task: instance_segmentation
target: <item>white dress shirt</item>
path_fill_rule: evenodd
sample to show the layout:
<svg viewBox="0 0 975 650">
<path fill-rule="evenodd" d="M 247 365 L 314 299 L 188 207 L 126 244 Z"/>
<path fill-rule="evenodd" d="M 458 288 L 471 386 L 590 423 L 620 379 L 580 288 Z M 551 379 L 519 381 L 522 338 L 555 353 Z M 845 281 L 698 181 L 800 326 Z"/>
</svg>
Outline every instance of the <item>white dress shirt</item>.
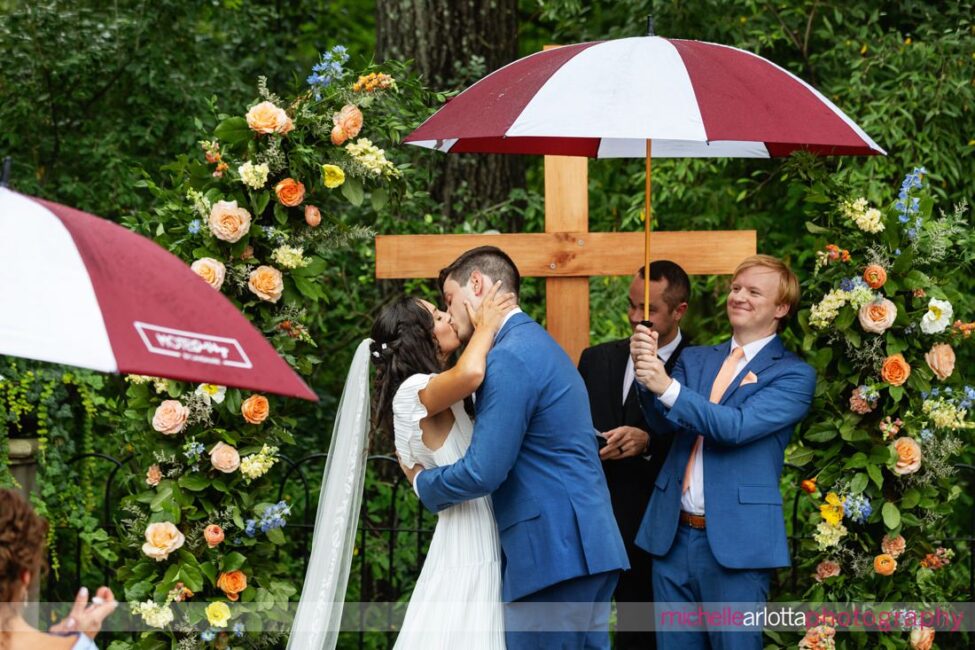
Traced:
<svg viewBox="0 0 975 650">
<path fill-rule="evenodd" d="M 692 514 L 705 515 L 705 505 L 703 485 L 703 479 L 704 449 L 702 444 L 700 452 L 696 455 L 688 490 L 682 494 L 681 503 L 681 509 Z M 729 352 L 739 347 L 743 347 L 743 356 L 738 362 L 734 376 L 735 378 L 742 370 L 776 335 L 771 335 L 742 346 L 732 338 Z M 680 394 L 681 386 L 678 381 L 672 380 L 671 384 L 659 398 L 662 404 L 668 408 L 672 407 Z M 683 470 L 679 476 L 683 477 Z"/>
</svg>

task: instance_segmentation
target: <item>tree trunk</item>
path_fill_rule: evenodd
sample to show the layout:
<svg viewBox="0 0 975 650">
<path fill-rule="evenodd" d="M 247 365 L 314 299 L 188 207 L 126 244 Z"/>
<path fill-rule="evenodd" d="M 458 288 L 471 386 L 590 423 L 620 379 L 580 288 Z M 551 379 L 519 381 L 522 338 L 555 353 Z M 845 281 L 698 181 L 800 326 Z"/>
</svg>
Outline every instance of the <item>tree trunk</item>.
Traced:
<svg viewBox="0 0 975 650">
<path fill-rule="evenodd" d="M 427 85 L 439 90 L 463 89 L 489 73 L 515 60 L 518 54 L 517 0 L 376 0 L 377 59 L 412 59 Z M 461 216 L 468 211 L 494 205 L 507 199 L 510 190 L 524 184 L 524 161 L 521 156 L 469 154 L 464 156 L 444 155 L 439 159 L 431 157 L 429 162 L 439 168 L 431 193 L 442 204 L 444 214 Z M 507 224 L 516 228 L 521 224 Z"/>
</svg>

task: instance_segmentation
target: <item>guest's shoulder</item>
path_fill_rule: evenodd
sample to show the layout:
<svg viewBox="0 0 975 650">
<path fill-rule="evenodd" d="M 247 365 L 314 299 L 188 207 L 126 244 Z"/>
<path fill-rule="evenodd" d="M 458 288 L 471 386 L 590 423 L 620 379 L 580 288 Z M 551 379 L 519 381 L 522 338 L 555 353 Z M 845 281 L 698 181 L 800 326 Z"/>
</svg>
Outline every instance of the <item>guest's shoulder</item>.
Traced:
<svg viewBox="0 0 975 650">
<path fill-rule="evenodd" d="M 606 342 L 591 346 L 583 350 L 582 355 L 592 357 L 599 357 L 611 355 L 619 352 L 621 349 L 629 351 L 629 338 L 625 338 Z"/>
</svg>

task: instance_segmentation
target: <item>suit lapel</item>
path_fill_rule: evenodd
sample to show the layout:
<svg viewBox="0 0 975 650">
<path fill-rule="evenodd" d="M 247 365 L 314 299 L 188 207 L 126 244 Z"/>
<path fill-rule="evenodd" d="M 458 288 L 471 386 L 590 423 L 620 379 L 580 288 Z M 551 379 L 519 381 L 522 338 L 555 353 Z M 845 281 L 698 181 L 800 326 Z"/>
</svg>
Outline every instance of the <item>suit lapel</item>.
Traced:
<svg viewBox="0 0 975 650">
<path fill-rule="evenodd" d="M 752 372 L 758 377 L 783 356 L 785 350 L 780 338 L 776 335 L 742 370 L 732 381 L 719 403 L 724 404 L 733 395 L 740 385 L 741 381 L 748 372 Z"/>
</svg>

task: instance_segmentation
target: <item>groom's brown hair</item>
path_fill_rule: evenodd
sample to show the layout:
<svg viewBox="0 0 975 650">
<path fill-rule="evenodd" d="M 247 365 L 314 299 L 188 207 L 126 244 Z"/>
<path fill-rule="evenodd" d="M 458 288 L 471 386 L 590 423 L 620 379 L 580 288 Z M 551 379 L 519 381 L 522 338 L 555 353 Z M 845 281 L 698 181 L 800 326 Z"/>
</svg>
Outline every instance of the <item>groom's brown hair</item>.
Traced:
<svg viewBox="0 0 975 650">
<path fill-rule="evenodd" d="M 502 282 L 502 291 L 514 293 L 518 298 L 520 287 L 520 274 L 516 266 L 509 256 L 500 249 L 493 246 L 482 246 L 465 252 L 452 263 L 440 271 L 438 285 L 442 295 L 445 282 L 449 277 L 462 286 L 466 284 L 475 270 L 479 271 L 493 280 Z"/>
</svg>

